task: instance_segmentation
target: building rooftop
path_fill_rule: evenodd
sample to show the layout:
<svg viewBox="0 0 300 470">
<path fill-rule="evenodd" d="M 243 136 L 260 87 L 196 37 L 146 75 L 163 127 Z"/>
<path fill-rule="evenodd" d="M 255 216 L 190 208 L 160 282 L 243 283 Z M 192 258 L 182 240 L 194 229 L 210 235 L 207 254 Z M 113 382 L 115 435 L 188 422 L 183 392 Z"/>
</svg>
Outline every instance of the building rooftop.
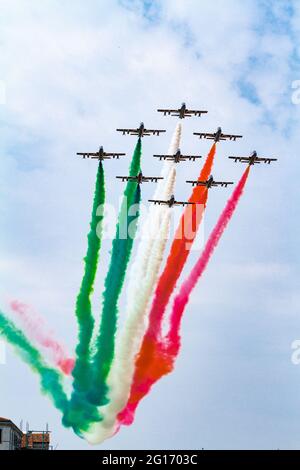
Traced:
<svg viewBox="0 0 300 470">
<path fill-rule="evenodd" d="M 23 433 L 22 432 L 16 424 L 15 426 L 15 424 L 12 420 L 2 417 L 0 417 L 0 423 L 8 423 L 6 424 L 13 426 L 19 433 Z"/>
<path fill-rule="evenodd" d="M 14 428 L 21 440 L 20 444 L 21 448 L 26 448 L 30 449 L 37 448 L 42 448 L 49 449 L 50 441 L 50 433 L 48 430 L 44 431 L 28 431 L 24 433 L 16 426 L 12 420 L 0 416 L 0 423 L 3 426 L 8 426 Z"/>
<path fill-rule="evenodd" d="M 49 433 L 45 432 L 46 433 L 28 433 L 28 436 L 31 440 L 32 438 L 32 442 L 50 442 L 50 437 Z"/>
<path fill-rule="evenodd" d="M 50 441 L 50 437 L 49 433 L 45 432 L 28 432 L 27 434 L 23 434 L 22 441 L 22 448 L 25 449 L 32 449 L 36 448 L 43 449 L 43 448 L 48 450 L 49 448 Z"/>
</svg>

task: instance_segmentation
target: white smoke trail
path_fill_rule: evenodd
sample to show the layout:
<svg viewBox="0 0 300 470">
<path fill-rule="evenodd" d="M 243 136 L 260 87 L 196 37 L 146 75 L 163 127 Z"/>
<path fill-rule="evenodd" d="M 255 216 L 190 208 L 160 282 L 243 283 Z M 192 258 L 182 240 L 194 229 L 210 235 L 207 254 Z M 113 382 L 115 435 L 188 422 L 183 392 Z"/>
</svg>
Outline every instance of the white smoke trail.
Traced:
<svg viewBox="0 0 300 470">
<path fill-rule="evenodd" d="M 141 239 L 134 262 L 130 270 L 127 294 L 126 318 L 122 335 L 118 338 L 115 357 L 107 382 L 110 390 L 108 405 L 100 408 L 99 410 L 103 418 L 101 422 L 92 424 L 88 432 L 84 433 L 84 438 L 91 443 L 96 444 L 113 435 L 116 430 L 116 418 L 127 402 L 134 373 L 135 358 L 140 348 L 145 330 L 147 326 L 147 307 L 155 286 L 168 237 L 171 217 L 171 212 L 167 206 L 152 206 L 144 225 Z M 153 199 L 167 200 L 173 195 L 176 176 L 175 162 L 165 161 L 161 173 L 164 179 L 160 181 L 156 188 Z M 180 145 L 181 133 L 181 123 L 177 123 L 168 152 L 171 156 L 176 153 Z"/>
</svg>

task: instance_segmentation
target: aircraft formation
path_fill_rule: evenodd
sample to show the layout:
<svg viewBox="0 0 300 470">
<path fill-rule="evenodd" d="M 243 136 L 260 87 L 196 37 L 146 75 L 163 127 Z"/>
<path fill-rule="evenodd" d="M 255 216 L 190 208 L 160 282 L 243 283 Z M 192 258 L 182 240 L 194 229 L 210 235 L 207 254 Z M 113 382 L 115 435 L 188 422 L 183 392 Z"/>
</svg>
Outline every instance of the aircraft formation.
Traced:
<svg viewBox="0 0 300 470">
<path fill-rule="evenodd" d="M 205 110 L 191 109 L 187 108 L 186 104 L 182 103 L 181 107 L 177 109 L 168 109 L 170 108 L 156 109 L 165 116 L 173 116 L 182 119 L 189 117 L 199 117 L 209 112 Z M 236 141 L 244 136 L 237 134 L 225 134 L 220 126 L 215 132 L 195 132 L 192 134 L 202 139 L 212 140 L 216 143 L 222 141 Z M 142 121 L 139 127 L 135 128 L 118 128 L 115 130 L 123 135 L 132 135 L 141 138 L 148 136 L 159 136 L 167 131 L 162 129 L 147 129 Z M 102 161 L 108 159 L 119 159 L 120 155 L 125 157 L 126 153 L 116 152 L 105 152 L 102 145 L 97 152 L 79 152 L 76 154 L 84 159 L 97 159 Z M 161 161 L 174 161 L 176 164 L 187 161 L 195 161 L 201 159 L 202 155 L 192 155 L 182 154 L 179 147 L 174 155 L 164 154 L 154 154 L 153 157 L 157 158 Z M 253 151 L 249 156 L 229 156 L 228 158 L 241 163 L 245 163 L 251 166 L 256 164 L 265 163 L 269 164 L 277 160 L 277 158 L 263 157 L 258 156 L 257 152 Z M 226 188 L 235 183 L 224 181 L 215 181 L 212 174 L 206 181 L 188 180 L 186 182 L 195 186 L 203 186 L 209 189 L 215 187 L 222 187 Z M 122 182 L 129 181 L 136 182 L 140 184 L 147 182 L 156 182 L 164 178 L 153 176 L 145 176 L 140 172 L 135 176 L 117 176 Z M 150 203 L 172 207 L 180 205 L 183 206 L 196 203 L 181 201 L 177 201 L 173 194 L 169 200 L 149 200 Z"/>
<path fill-rule="evenodd" d="M 210 188 L 233 186 L 233 181 L 217 180 L 211 175 L 216 151 L 216 142 L 226 140 L 237 141 L 242 135 L 224 133 L 220 127 L 214 132 L 194 132 L 197 137 L 214 141 L 202 165 L 197 170 L 198 177 L 187 180 L 187 184 L 194 185 L 188 201 L 177 199 L 172 194 L 175 183 L 175 165 L 188 161 L 201 161 L 201 156 L 182 153 L 180 149 L 181 123 L 177 122 L 170 145 L 169 154 L 154 154 L 155 159 L 159 159 L 163 168 L 160 176 L 144 176 L 141 170 L 142 138 L 150 135 L 159 136 L 165 130 L 153 128 L 149 129 L 142 123 L 136 128 L 122 128 L 117 130 L 124 135 L 138 136 L 130 165 L 129 175 L 117 176 L 117 180 L 126 182 L 116 224 L 115 235 L 112 241 L 107 272 L 104 281 L 99 323 L 94 321 L 91 295 L 94 290 L 104 231 L 105 221 L 103 217 L 99 220 L 98 208 L 104 206 L 106 199 L 106 180 L 102 161 L 124 157 L 125 152 L 107 152 L 102 146 L 94 152 L 78 152 L 80 158 L 99 160 L 95 185 L 83 275 L 76 301 L 75 312 L 78 328 L 78 339 L 75 358 L 66 354 L 65 350 L 44 328 L 42 319 L 31 317 L 26 305 L 16 303 L 14 310 L 23 322 L 22 330 L 0 311 L 0 332 L 39 376 L 43 392 L 49 396 L 58 410 L 62 413 L 62 424 L 92 444 L 98 444 L 115 435 L 123 426 L 132 424 L 138 405 L 151 389 L 163 376 L 172 372 L 181 347 L 181 321 L 193 290 L 203 274 L 224 232 L 236 209 L 245 188 L 251 166 L 262 163 L 270 164 L 278 159 L 259 156 L 255 150 L 248 156 L 229 156 L 230 159 L 247 165 L 226 203 L 194 265 L 182 283 L 180 279 L 184 270 L 201 222 L 204 211 L 199 214 L 194 213 L 201 203 L 205 209 Z M 142 225 L 139 220 L 142 195 L 139 185 L 149 182 L 159 183 L 153 198 L 148 201 L 158 209 L 150 211 Z M 170 209 L 174 206 L 186 206 L 170 244 L 168 255 L 163 263 L 172 215 Z M 206 111 L 190 109 L 183 105 L 177 109 L 158 109 L 166 116 L 174 116 L 180 119 L 193 116 L 201 117 Z M 124 320 L 121 333 L 119 328 L 120 300 L 127 276 L 127 300 L 124 306 Z M 129 272 L 129 266 L 137 233 L 140 226 L 142 236 Z M 134 206 L 138 210 L 132 215 L 122 209 Z M 130 223 L 130 236 L 120 236 Z M 44 347 L 52 353 L 48 358 L 42 356 Z M 72 375 L 72 389 L 64 380 L 64 375 L 68 381 Z M 55 368 L 48 366 L 48 359 L 54 363 Z M 182 230 L 182 220 L 189 231 Z M 153 232 L 156 237 L 143 236 Z"/>
</svg>

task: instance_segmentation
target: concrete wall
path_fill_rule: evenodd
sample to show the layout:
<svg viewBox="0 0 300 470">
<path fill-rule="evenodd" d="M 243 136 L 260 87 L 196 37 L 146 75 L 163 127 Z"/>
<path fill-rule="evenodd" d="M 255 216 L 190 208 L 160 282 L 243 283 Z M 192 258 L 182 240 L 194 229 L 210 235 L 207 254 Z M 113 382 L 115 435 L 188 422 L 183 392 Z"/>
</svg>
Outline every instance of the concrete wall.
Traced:
<svg viewBox="0 0 300 470">
<path fill-rule="evenodd" d="M 16 431 L 14 427 L 10 424 L 0 424 L 0 430 L 2 430 L 2 433 L 0 447 L 0 451 L 3 450 L 14 450 L 17 448 L 18 442 L 20 445 L 20 436 Z"/>
<path fill-rule="evenodd" d="M 0 425 L 0 429 L 2 432 L 0 447 L 0 450 L 11 450 L 11 428 L 7 426 Z"/>
</svg>

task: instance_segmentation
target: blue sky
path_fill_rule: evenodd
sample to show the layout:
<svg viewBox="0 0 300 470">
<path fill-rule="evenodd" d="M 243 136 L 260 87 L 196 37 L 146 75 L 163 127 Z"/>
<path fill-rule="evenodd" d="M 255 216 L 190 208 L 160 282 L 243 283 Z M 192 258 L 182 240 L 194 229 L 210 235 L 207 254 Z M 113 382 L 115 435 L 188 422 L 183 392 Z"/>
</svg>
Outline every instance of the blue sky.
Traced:
<svg viewBox="0 0 300 470">
<path fill-rule="evenodd" d="M 74 301 L 80 281 L 95 173 L 95 163 L 76 159 L 76 151 L 105 147 L 131 153 L 135 141 L 116 134 L 115 127 L 136 126 L 142 119 L 147 125 L 168 129 L 165 136 L 143 142 L 143 171 L 160 171 L 160 164 L 152 162 L 151 154 L 166 151 L 176 121 L 159 116 L 155 109 L 160 106 L 176 106 L 185 100 L 189 106 L 210 110 L 205 117 L 184 122 L 182 151 L 205 154 L 210 144 L 195 139 L 191 132 L 214 129 L 221 124 L 225 131 L 243 133 L 244 141 L 219 145 L 214 176 L 238 180 L 242 169 L 225 158 L 234 153 L 246 154 L 256 148 L 259 153 L 281 158 L 275 166 L 254 168 L 244 197 L 187 309 L 183 325 L 183 347 L 174 373 L 161 381 L 141 404 L 134 424 L 98 448 L 223 448 L 299 448 L 300 422 L 300 368 L 291 363 L 291 342 L 300 338 L 299 311 L 299 271 L 297 205 L 299 198 L 299 107 L 292 103 L 292 81 L 299 80 L 300 6 L 298 1 L 214 0 L 114 1 L 0 0 L 0 69 L 6 88 L 6 102 L 0 106 L 1 144 L 2 159 L 0 208 L 3 225 L 0 250 L 1 308 L 8 311 L 8 302 L 15 297 L 30 304 L 44 315 L 52 329 L 72 350 L 75 336 Z M 9 349 L 6 365 L 0 365 L 2 414 L 19 422 L 22 418 L 38 429 L 48 421 L 53 432 L 53 442 L 61 448 L 90 448 L 87 444 L 62 427 L 59 414 L 48 400 L 40 394 L 38 380 Z M 228 192 L 216 191 L 210 194 L 204 233 L 207 237 L 225 203 Z M 121 191 L 111 178 L 127 170 L 128 158 L 119 164 L 106 165 L 108 196 L 116 204 Z M 195 163 L 178 168 L 176 193 L 181 199 L 189 195 L 184 181 L 195 174 Z M 104 244 L 103 264 L 105 268 L 110 245 Z M 185 274 L 200 253 L 192 252 Z M 150 187 L 142 188 L 145 201 L 153 193 Z M 104 272 L 100 270 L 97 287 L 100 295 Z M 100 296 L 95 295 L 95 305 L 99 312 Z"/>
</svg>

